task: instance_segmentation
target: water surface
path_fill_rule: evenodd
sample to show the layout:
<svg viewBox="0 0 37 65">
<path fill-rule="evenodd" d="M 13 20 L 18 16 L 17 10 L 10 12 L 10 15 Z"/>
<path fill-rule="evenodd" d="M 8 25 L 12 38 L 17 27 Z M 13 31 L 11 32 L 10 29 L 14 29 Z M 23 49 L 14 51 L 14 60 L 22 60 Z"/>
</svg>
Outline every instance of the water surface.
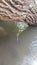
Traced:
<svg viewBox="0 0 37 65">
<path fill-rule="evenodd" d="M 1 40 L 0 38 L 0 65 L 37 65 L 37 27 L 28 27 L 30 28 L 26 28 L 28 29 L 22 33 L 19 37 L 19 38 L 18 42 L 15 35 L 12 35 L 12 36 Z"/>
</svg>

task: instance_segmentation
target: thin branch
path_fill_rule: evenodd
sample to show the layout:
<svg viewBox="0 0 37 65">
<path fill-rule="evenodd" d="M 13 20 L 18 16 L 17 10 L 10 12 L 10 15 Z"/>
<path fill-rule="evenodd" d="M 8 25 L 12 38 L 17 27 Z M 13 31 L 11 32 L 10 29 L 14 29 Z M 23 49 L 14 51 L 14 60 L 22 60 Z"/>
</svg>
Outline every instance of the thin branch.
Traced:
<svg viewBox="0 0 37 65">
<path fill-rule="evenodd" d="M 24 1 L 19 0 L 15 0 L 16 3 L 20 5 L 24 5 Z"/>
<path fill-rule="evenodd" d="M 12 0 L 10 0 L 11 4 L 20 11 L 25 12 L 31 12 L 28 10 L 28 6 L 24 5 L 24 6 L 19 5 L 19 6 L 15 4 Z"/>
<path fill-rule="evenodd" d="M 26 22 L 25 21 L 30 24 L 31 23 L 32 24 L 36 22 L 36 20 L 35 20 L 37 17 L 34 16 L 37 16 L 37 11 L 36 7 L 34 11 L 34 9 L 32 10 L 29 9 L 29 6 L 27 6 L 28 3 L 25 4 L 25 2 L 20 0 L 14 0 L 16 1 L 10 0 L 9 0 L 9 4 L 8 1 L 4 0 L 1 1 L 3 2 L 0 2 L 0 18 L 3 17 L 1 18 L 5 18 L 2 16 L 9 17 L 7 18 L 13 21 L 17 21 L 15 22 L 20 21 L 24 22 L 22 21 Z M 24 15 L 25 15 L 26 12 L 27 16 L 26 18 L 22 18 L 25 17 Z M 23 15 L 24 16 L 23 17 L 21 16 Z M 17 6 L 16 4 L 17 2 Z M 16 2 L 16 3 L 15 4 L 15 2 Z M 12 5 L 12 6 L 11 7 L 11 5 Z M 24 13 L 24 14 L 23 14 L 23 13 Z"/>
<path fill-rule="evenodd" d="M 1 0 L 4 2 L 2 3 L 5 3 L 12 12 L 13 13 L 15 13 L 19 15 L 22 13 L 20 12 L 13 7 L 11 7 L 9 3 L 8 4 L 5 0 Z"/>
<path fill-rule="evenodd" d="M 0 3 L 0 7 L 7 8 L 9 7 L 7 6 L 2 3 Z"/>
</svg>

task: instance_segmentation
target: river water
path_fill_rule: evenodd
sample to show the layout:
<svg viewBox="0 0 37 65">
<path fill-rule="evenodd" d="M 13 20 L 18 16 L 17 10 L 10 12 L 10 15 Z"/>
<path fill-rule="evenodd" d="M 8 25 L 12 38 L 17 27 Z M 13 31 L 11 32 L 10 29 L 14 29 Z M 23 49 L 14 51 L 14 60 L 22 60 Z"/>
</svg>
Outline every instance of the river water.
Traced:
<svg viewBox="0 0 37 65">
<path fill-rule="evenodd" d="M 19 37 L 18 42 L 15 35 L 13 35 L 10 37 L 4 39 L 0 39 L 0 65 L 37 65 L 37 27 L 30 27 L 26 29 Z"/>
</svg>

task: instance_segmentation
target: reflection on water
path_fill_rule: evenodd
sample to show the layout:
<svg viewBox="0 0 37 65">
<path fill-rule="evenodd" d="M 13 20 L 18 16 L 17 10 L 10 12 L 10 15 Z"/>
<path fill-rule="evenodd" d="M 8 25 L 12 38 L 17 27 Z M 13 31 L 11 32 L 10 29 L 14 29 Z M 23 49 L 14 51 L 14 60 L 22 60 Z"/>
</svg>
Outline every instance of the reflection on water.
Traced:
<svg viewBox="0 0 37 65">
<path fill-rule="evenodd" d="M 35 60 L 30 57 L 26 57 L 26 59 L 24 59 L 21 65 L 37 65 L 37 60 Z"/>
<path fill-rule="evenodd" d="M 24 55 L 23 59 L 22 59 L 21 63 L 18 63 L 17 65 L 37 65 L 37 37 L 34 31 L 34 33 L 32 32 L 32 35 L 34 35 L 34 36 L 32 36 L 32 38 L 30 44 L 28 42 L 29 46 L 28 46 L 28 53 L 26 55 Z M 37 30 L 37 29 L 36 29 Z M 33 31 L 33 30 L 32 30 Z M 35 31 L 35 30 L 34 30 Z M 30 36 L 31 36 L 31 35 Z M 33 40 L 32 39 L 33 39 Z"/>
<path fill-rule="evenodd" d="M 22 61 L 21 65 L 37 65 L 37 40 L 34 41 L 33 40 L 29 47 L 30 52 L 29 53 L 28 52 L 29 56 L 28 55 L 24 57 L 23 61 Z"/>
<path fill-rule="evenodd" d="M 32 41 L 32 42 L 29 47 L 31 56 L 35 59 L 37 59 L 37 40 L 36 40 Z"/>
<path fill-rule="evenodd" d="M 0 39 L 0 65 L 37 65 L 37 27 L 31 27 L 29 28 L 20 35 L 19 38 L 18 43 L 16 37 L 17 36 L 13 35 L 11 37 L 3 39 L 4 40 Z"/>
<path fill-rule="evenodd" d="M 33 41 L 32 42 L 29 46 L 29 50 L 30 51 L 27 56 L 27 54 L 26 54 L 23 59 L 21 63 L 17 64 L 18 65 L 37 65 L 37 40 Z"/>
</svg>

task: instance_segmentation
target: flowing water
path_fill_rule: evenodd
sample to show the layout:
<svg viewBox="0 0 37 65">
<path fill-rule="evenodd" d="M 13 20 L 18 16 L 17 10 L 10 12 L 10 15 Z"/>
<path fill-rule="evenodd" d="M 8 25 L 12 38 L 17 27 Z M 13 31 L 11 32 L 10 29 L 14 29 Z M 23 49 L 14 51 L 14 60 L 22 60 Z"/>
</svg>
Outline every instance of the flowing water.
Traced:
<svg viewBox="0 0 37 65">
<path fill-rule="evenodd" d="M 27 30 L 23 32 L 19 37 L 18 43 L 16 37 L 17 36 L 13 35 L 10 37 L 4 39 L 0 39 L 0 65 L 37 65 L 37 27 L 30 27 L 26 29 Z"/>
</svg>

